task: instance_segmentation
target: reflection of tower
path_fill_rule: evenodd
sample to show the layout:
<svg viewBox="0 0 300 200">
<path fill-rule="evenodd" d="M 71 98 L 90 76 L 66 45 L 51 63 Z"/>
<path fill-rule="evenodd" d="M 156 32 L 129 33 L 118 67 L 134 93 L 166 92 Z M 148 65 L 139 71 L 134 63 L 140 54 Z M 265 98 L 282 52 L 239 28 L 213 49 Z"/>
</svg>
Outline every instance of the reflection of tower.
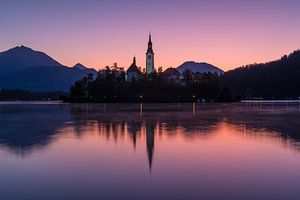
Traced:
<svg viewBox="0 0 300 200">
<path fill-rule="evenodd" d="M 146 123 L 146 140 L 147 148 L 148 160 L 150 171 L 151 173 L 152 165 L 154 150 L 154 132 L 155 126 L 151 124 L 152 125 L 147 125 Z"/>
<path fill-rule="evenodd" d="M 152 46 L 151 34 L 149 34 L 148 48 L 146 54 L 146 72 L 148 75 L 154 72 L 154 54 Z"/>
</svg>

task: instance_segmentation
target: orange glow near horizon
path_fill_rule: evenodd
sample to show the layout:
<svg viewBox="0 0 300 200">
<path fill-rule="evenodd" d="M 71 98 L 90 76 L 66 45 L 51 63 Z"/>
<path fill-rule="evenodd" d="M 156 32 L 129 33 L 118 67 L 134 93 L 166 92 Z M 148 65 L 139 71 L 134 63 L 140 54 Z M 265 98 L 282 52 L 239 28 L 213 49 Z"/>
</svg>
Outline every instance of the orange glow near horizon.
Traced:
<svg viewBox="0 0 300 200">
<path fill-rule="evenodd" d="M 243 65 L 266 62 L 278 59 L 282 56 L 290 53 L 299 48 L 300 41 L 299 10 L 300 3 L 293 0 L 279 1 L 271 0 L 259 1 L 215 0 L 207 1 L 181 0 L 165 1 L 138 1 L 134 0 L 128 1 L 88 1 L 84 2 L 75 0 L 71 3 L 67 1 L 48 2 L 29 0 L 18 4 L 8 1 L 0 6 L 0 22 L 2 26 L 0 42 L 0 51 L 4 51 L 18 45 L 24 45 L 36 50 L 43 51 L 61 63 L 70 67 L 78 63 L 97 69 L 116 63 L 126 69 L 130 66 L 133 57 L 136 56 L 138 66 L 145 68 L 145 55 L 149 30 L 151 30 L 155 55 L 155 67 L 177 67 L 186 61 L 207 62 L 226 71 Z"/>
<path fill-rule="evenodd" d="M 265 46 L 260 45 L 263 41 L 252 45 L 252 41 L 243 40 L 243 44 L 234 44 L 233 38 L 221 42 L 221 44 L 211 43 L 208 41 L 194 41 L 193 47 L 190 40 L 178 42 L 180 38 L 171 39 L 166 36 L 160 36 L 160 40 L 153 33 L 153 41 L 155 56 L 155 68 L 162 66 L 164 70 L 170 67 L 177 67 L 186 61 L 205 62 L 209 63 L 226 71 L 248 64 L 268 62 L 279 59 L 284 55 L 288 54 L 297 49 L 297 45 L 292 46 L 272 43 L 272 40 L 268 41 L 271 45 Z M 70 67 L 78 63 L 80 63 L 88 67 L 92 67 L 98 70 L 111 65 L 115 62 L 126 69 L 131 65 L 133 56 L 136 56 L 138 66 L 144 69 L 146 60 L 145 54 L 147 46 L 147 34 L 138 37 L 134 44 L 123 43 L 107 42 L 107 46 L 100 47 L 92 41 L 86 41 L 83 45 L 79 46 L 71 43 L 66 46 L 63 44 L 57 44 L 58 46 L 52 47 L 47 44 L 41 46 L 33 47 L 29 44 L 25 45 L 44 52 L 48 54 L 61 63 Z"/>
</svg>

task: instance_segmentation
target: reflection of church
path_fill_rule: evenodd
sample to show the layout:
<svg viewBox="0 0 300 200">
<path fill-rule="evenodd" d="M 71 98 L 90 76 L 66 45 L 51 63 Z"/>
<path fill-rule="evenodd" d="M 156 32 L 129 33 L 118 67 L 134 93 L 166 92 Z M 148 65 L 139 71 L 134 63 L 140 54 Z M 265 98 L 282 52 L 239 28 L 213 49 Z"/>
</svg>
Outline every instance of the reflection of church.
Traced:
<svg viewBox="0 0 300 200">
<path fill-rule="evenodd" d="M 154 153 L 155 139 L 155 123 L 151 123 L 151 124 L 148 123 L 144 125 L 141 123 L 129 123 L 128 126 L 128 133 L 130 134 L 133 144 L 134 148 L 136 148 L 136 144 L 137 138 L 141 133 L 143 128 L 145 130 L 146 146 L 148 161 L 150 172 L 152 168 L 152 166 Z"/>
<path fill-rule="evenodd" d="M 117 121 L 119 122 L 106 123 L 108 122 L 103 122 L 99 124 L 100 132 L 105 138 L 109 140 L 111 139 L 115 142 L 117 142 L 121 139 L 124 139 L 126 134 L 128 134 L 129 138 L 133 145 L 133 147 L 136 151 L 137 146 L 137 142 L 141 139 L 145 139 L 146 152 L 150 173 L 151 171 L 153 162 L 155 146 L 155 135 L 156 131 L 159 135 L 160 131 L 159 125 L 157 122 L 153 121 L 149 122 L 139 121 L 131 121 L 127 122 L 123 121 Z"/>
<path fill-rule="evenodd" d="M 146 54 L 146 75 L 150 75 L 151 73 L 155 72 L 154 61 L 154 53 L 153 49 L 152 42 L 151 34 L 149 34 L 148 48 Z M 143 74 L 136 64 L 136 59 L 134 56 L 133 62 L 126 72 L 127 80 L 129 82 L 135 81 L 136 80 L 140 78 Z"/>
<path fill-rule="evenodd" d="M 154 124 L 150 124 L 152 125 L 146 125 L 146 143 L 147 149 L 148 161 L 150 170 L 151 172 L 153 159 L 154 152 L 155 136 L 155 128 Z"/>
</svg>

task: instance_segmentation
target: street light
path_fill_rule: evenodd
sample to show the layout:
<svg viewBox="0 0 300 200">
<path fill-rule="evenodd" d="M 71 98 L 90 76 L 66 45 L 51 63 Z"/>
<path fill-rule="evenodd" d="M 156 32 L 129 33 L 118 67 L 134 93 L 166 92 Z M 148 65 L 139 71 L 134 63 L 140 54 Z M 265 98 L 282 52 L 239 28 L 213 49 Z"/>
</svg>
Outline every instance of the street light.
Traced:
<svg viewBox="0 0 300 200">
<path fill-rule="evenodd" d="M 143 95 L 140 95 L 139 99 L 140 97 L 140 114 L 142 117 L 143 113 L 143 102 L 142 104 Z"/>
</svg>

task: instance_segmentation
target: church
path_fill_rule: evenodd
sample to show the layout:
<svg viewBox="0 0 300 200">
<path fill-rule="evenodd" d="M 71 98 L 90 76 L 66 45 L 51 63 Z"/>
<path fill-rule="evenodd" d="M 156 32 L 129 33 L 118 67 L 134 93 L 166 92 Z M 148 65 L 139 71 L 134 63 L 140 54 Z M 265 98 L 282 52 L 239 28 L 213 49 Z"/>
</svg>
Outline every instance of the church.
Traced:
<svg viewBox="0 0 300 200">
<path fill-rule="evenodd" d="M 148 49 L 147 47 L 146 56 L 146 75 L 150 75 L 151 73 L 155 72 L 154 61 L 154 54 L 152 42 L 151 34 L 149 34 Z M 133 62 L 126 72 L 126 78 L 127 82 L 132 82 L 139 79 L 143 74 L 137 66 L 136 63 L 136 59 L 134 56 Z"/>
</svg>

